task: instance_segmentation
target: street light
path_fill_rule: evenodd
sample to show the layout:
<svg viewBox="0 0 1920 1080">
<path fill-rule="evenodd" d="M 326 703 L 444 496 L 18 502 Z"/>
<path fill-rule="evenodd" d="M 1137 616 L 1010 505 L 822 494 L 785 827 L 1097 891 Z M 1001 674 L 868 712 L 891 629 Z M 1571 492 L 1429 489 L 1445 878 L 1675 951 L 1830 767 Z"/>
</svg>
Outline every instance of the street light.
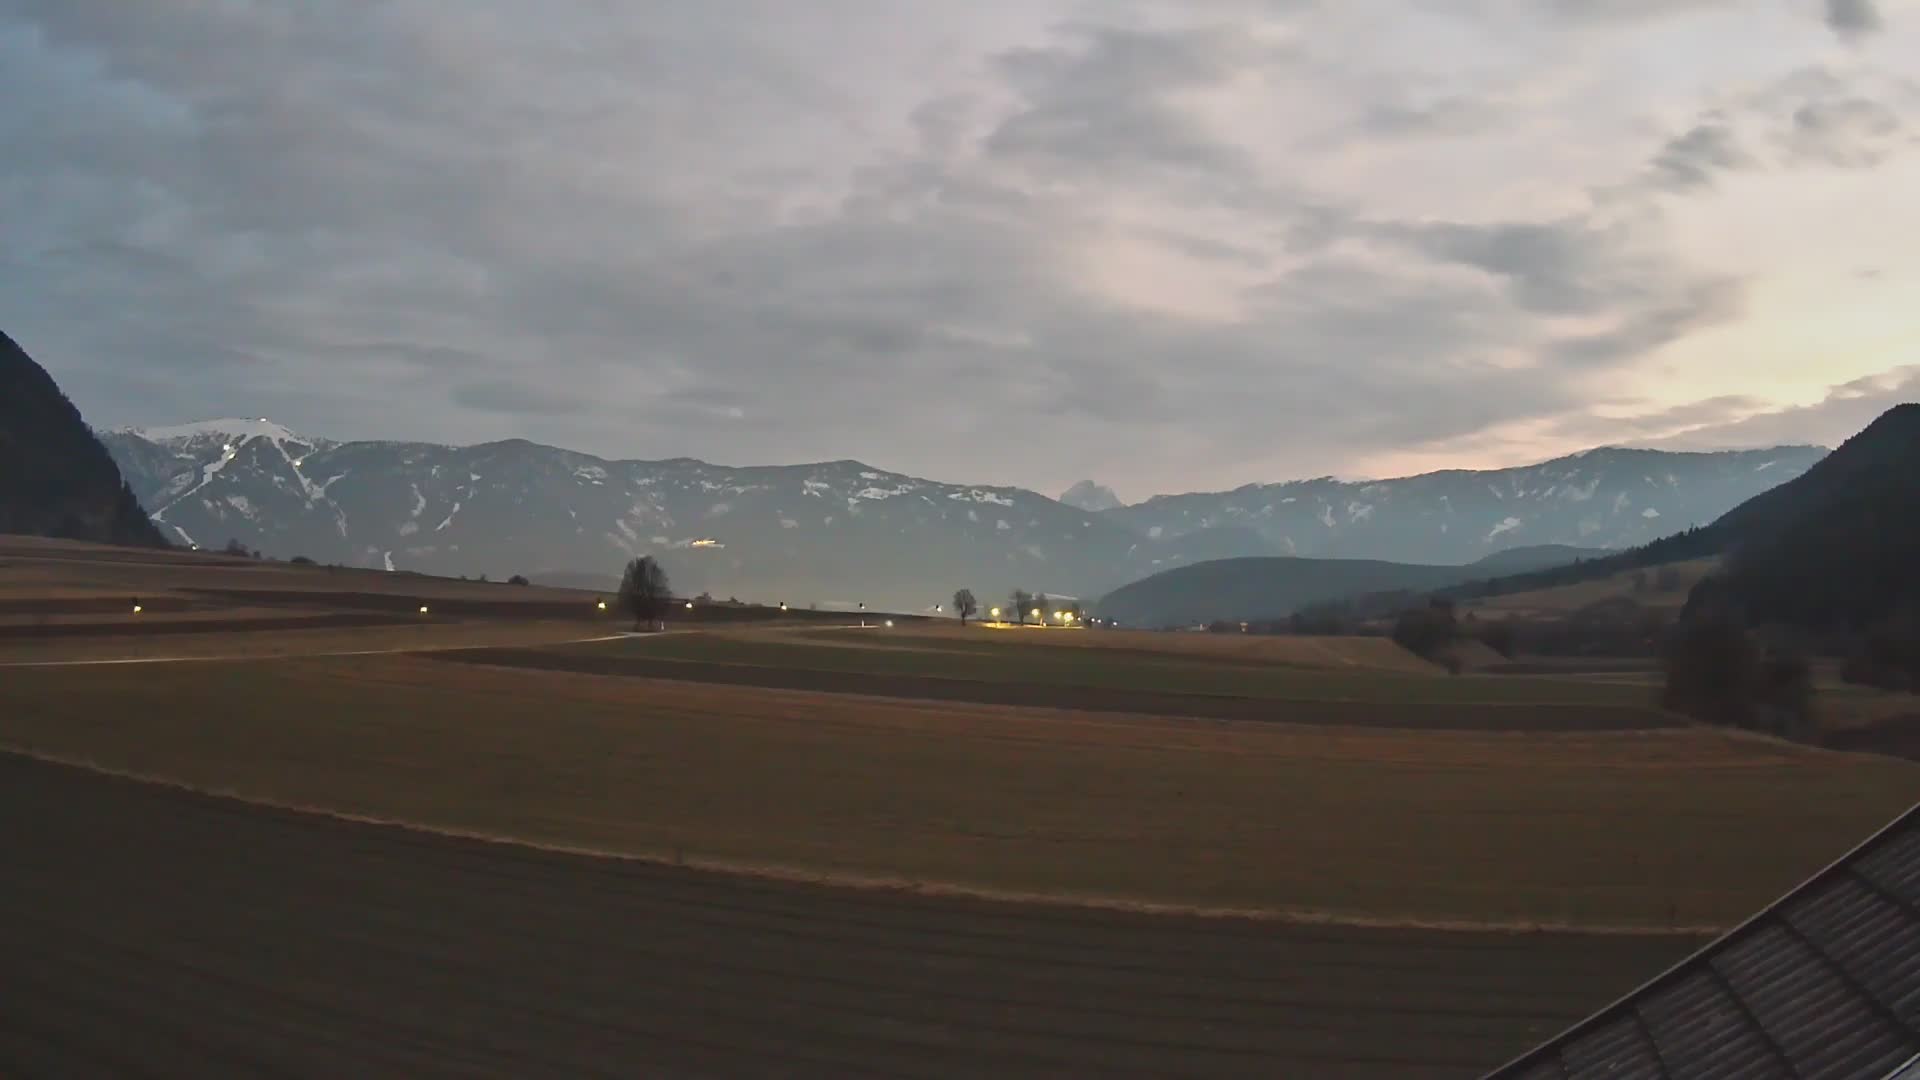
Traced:
<svg viewBox="0 0 1920 1080">
<path fill-rule="evenodd" d="M 685 605 L 686 610 L 693 610 L 695 606 L 693 601 L 689 600 Z"/>
<path fill-rule="evenodd" d="M 607 610 L 607 603 L 603 600 L 599 600 L 597 603 L 597 609 L 603 612 Z"/>
<path fill-rule="evenodd" d="M 419 613 L 424 615 L 429 613 L 429 607 L 423 604 L 419 608 Z"/>
<path fill-rule="evenodd" d="M 1032 617 L 1036 619 L 1043 619 L 1043 614 L 1040 608 L 1034 608 L 1031 613 Z"/>
<path fill-rule="evenodd" d="M 990 609 L 990 616 L 997 621 L 1001 616 L 1001 609 L 998 607 L 994 607 Z"/>
<path fill-rule="evenodd" d="M 143 607 L 137 603 L 132 606 L 132 613 L 136 615 L 142 613 Z"/>
</svg>

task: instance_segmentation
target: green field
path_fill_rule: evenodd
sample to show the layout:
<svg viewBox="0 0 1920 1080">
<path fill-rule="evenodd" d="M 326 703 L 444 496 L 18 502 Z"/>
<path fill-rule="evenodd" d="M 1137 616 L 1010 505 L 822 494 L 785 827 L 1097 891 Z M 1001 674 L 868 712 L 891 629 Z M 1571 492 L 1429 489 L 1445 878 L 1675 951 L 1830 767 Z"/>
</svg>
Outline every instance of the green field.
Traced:
<svg viewBox="0 0 1920 1080">
<path fill-rule="evenodd" d="M 1326 670 L 1081 648 L 1048 646 L 1040 632 L 1008 632 L 950 648 L 948 637 L 931 641 L 904 635 L 889 643 L 884 630 L 838 631 L 831 642 L 820 637 L 681 634 L 568 647 L 570 651 L 728 664 L 857 673 L 909 675 L 990 682 L 1259 698 L 1276 701 L 1341 701 L 1385 704 L 1593 705 L 1649 707 L 1653 695 L 1646 686 L 1581 680 L 1506 676 L 1442 676 L 1370 670 Z"/>
</svg>

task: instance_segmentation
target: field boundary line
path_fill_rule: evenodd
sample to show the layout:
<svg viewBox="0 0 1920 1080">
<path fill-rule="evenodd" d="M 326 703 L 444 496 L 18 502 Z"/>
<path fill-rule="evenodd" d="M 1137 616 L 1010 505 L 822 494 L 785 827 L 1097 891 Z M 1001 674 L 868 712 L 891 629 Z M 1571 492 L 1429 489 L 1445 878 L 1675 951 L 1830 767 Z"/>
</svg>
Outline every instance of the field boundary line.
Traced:
<svg viewBox="0 0 1920 1080">
<path fill-rule="evenodd" d="M 1120 897 L 1031 892 L 874 874 L 827 872 L 780 864 L 645 851 L 624 851 L 542 841 L 451 826 L 443 826 L 248 795 L 229 789 L 204 787 L 168 777 L 107 766 L 86 758 L 45 752 L 0 740 L 0 753 L 96 774 L 250 806 L 423 835 L 577 857 L 617 861 L 765 882 L 1064 910 L 1089 910 L 1162 917 L 1381 930 L 1414 930 L 1457 933 L 1568 934 L 1601 937 L 1717 937 L 1729 928 L 1724 925 L 1656 926 L 1511 920 L 1460 920 L 1382 917 L 1315 909 L 1206 906 Z"/>
<path fill-rule="evenodd" d="M 477 647 L 460 643 L 456 645 L 422 645 L 382 649 L 330 651 L 307 653 L 107 658 L 0 662 L 0 668 L 33 668 L 223 662 L 299 660 L 384 655 L 412 654 L 469 649 Z M 479 646 L 487 648 L 531 648 L 591 644 L 619 640 L 636 635 L 622 633 L 579 639 L 514 646 Z"/>
</svg>

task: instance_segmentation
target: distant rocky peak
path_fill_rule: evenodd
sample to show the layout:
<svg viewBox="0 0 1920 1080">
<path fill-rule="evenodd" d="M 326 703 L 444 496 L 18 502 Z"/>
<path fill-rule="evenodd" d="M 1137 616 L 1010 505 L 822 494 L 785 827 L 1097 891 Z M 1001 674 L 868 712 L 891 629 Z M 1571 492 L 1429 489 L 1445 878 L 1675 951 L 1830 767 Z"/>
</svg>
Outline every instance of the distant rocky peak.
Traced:
<svg viewBox="0 0 1920 1080">
<path fill-rule="evenodd" d="M 1100 512 L 1118 508 L 1124 505 L 1112 489 L 1089 480 L 1083 480 L 1071 487 L 1060 496 L 1058 502 L 1088 512 Z"/>
</svg>

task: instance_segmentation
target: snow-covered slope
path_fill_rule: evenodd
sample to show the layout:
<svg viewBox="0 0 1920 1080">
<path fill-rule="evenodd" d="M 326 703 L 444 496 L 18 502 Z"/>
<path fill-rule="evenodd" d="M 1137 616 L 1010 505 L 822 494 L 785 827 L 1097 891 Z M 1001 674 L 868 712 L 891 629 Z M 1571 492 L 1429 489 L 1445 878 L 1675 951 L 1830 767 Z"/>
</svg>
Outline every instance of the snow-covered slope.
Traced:
<svg viewBox="0 0 1920 1080">
<path fill-rule="evenodd" d="M 1755 492 L 1798 475 L 1819 452 L 1784 450 L 1756 456 L 1605 451 L 1528 470 L 1443 474 L 1364 485 L 1311 481 L 1212 495 L 1171 496 L 1097 514 L 1018 488 L 941 483 L 847 461 L 735 468 L 688 460 L 616 461 L 518 440 L 463 447 L 404 442 L 338 443 L 297 434 L 267 420 L 232 420 L 104 433 L 101 438 L 170 539 L 217 548 L 232 538 L 275 556 L 454 574 L 602 575 L 610 580 L 633 554 L 659 556 L 680 590 L 822 606 L 860 602 L 908 610 L 926 609 L 965 585 L 988 603 L 1015 587 L 1088 598 L 1167 568 L 1217 558 L 1291 553 L 1370 556 L 1412 562 L 1469 562 L 1506 547 L 1552 543 L 1612 548 L 1711 519 Z"/>
<path fill-rule="evenodd" d="M 1707 523 L 1756 494 L 1801 475 L 1827 453 L 1818 447 L 1782 447 L 1767 450 L 1703 453 L 1604 448 L 1525 467 L 1487 471 L 1448 471 L 1395 480 L 1344 482 L 1329 478 L 1245 487 L 1233 491 L 1158 497 L 1105 515 L 1144 535 L 1166 540 L 1225 528 L 1252 532 L 1280 554 L 1454 564 L 1472 562 L 1504 548 L 1556 544 L 1590 548 L 1624 548 Z"/>
</svg>

